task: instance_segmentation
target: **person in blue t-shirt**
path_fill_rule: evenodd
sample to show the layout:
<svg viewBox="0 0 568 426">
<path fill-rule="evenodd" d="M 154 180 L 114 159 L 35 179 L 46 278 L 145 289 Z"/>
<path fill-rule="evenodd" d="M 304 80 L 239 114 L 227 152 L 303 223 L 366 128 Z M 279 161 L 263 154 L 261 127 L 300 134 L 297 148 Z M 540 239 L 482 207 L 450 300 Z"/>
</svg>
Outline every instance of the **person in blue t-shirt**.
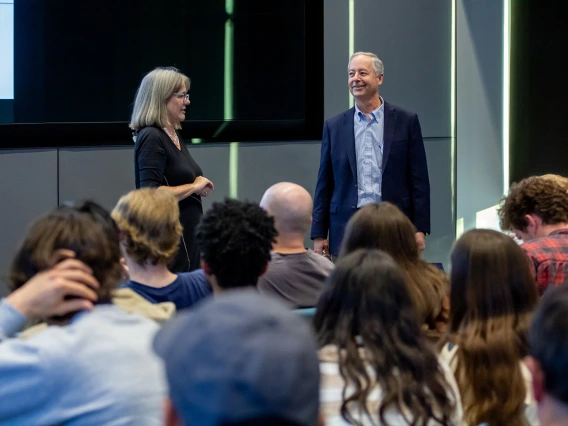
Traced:
<svg viewBox="0 0 568 426">
<path fill-rule="evenodd" d="M 145 188 L 132 191 L 120 198 L 112 213 L 120 231 L 120 242 L 130 279 L 123 287 L 130 288 L 152 303 L 173 302 L 178 310 L 190 307 L 200 300 L 213 293 L 202 269 L 191 272 L 175 274 L 169 271 L 168 266 L 177 253 L 182 232 L 182 227 L 179 221 L 179 210 L 177 200 L 166 191 Z"/>
</svg>

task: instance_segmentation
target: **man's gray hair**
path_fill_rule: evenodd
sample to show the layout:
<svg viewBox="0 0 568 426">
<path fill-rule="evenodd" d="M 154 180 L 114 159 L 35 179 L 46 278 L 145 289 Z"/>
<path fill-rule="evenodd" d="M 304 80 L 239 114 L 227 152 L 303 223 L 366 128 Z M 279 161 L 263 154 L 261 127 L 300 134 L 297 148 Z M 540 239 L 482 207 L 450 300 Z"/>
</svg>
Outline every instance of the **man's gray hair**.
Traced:
<svg viewBox="0 0 568 426">
<path fill-rule="evenodd" d="M 369 52 L 356 52 L 350 57 L 348 65 L 348 71 L 351 60 L 356 56 L 360 56 L 361 55 L 370 57 L 372 60 L 373 67 L 375 72 L 377 76 L 384 74 L 384 67 L 382 62 L 378 57 L 376 54 Z"/>
</svg>

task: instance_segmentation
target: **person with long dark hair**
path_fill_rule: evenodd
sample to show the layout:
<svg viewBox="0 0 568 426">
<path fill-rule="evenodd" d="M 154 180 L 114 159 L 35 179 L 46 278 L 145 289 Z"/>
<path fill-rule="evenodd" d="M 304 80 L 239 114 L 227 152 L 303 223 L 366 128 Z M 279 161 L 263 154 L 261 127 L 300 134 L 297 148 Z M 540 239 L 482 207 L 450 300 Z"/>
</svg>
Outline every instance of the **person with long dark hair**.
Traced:
<svg viewBox="0 0 568 426">
<path fill-rule="evenodd" d="M 321 402 L 327 426 L 350 424 L 359 426 L 376 425 L 448 426 L 461 424 L 462 411 L 458 389 L 449 367 L 438 359 L 434 349 L 421 331 L 410 293 L 403 273 L 391 256 L 378 250 L 358 250 L 340 258 L 326 285 L 327 289 L 320 299 L 314 319 L 314 324 L 318 337 L 322 375 Z"/>
<path fill-rule="evenodd" d="M 135 132 L 135 180 L 136 188 L 150 187 L 163 189 L 175 196 L 179 203 L 180 221 L 183 227 L 183 232 L 178 253 L 168 268 L 173 272 L 185 272 L 199 268 L 200 258 L 198 249 L 195 243 L 195 229 L 203 213 L 201 198 L 209 195 L 214 188 L 213 183 L 204 177 L 201 168 L 192 157 L 178 132 L 181 127 L 181 122 L 185 120 L 186 110 L 190 103 L 189 98 L 190 81 L 188 77 L 172 67 L 154 69 L 144 77 L 137 91 L 129 127 Z"/>
<path fill-rule="evenodd" d="M 491 230 L 476 229 L 466 232 L 457 242 L 451 254 L 451 276 L 449 342 L 444 347 L 441 354 L 449 363 L 453 370 L 462 396 L 465 424 L 476 425 L 485 422 L 493 426 L 536 424 L 535 402 L 532 394 L 530 372 L 522 361 L 528 352 L 527 336 L 531 314 L 537 302 L 537 293 L 526 256 L 518 245 L 507 235 Z"/>
<path fill-rule="evenodd" d="M 341 247 L 340 257 L 360 248 L 373 248 L 382 250 L 391 255 L 402 270 L 409 287 L 411 297 L 416 307 L 419 321 L 429 336 L 434 340 L 440 338 L 445 331 L 449 309 L 449 282 L 447 276 L 437 268 L 421 259 L 420 252 L 415 239 L 415 227 L 405 214 L 393 204 L 386 202 L 378 204 L 369 204 L 360 209 L 350 220 L 347 225 Z"/>
</svg>

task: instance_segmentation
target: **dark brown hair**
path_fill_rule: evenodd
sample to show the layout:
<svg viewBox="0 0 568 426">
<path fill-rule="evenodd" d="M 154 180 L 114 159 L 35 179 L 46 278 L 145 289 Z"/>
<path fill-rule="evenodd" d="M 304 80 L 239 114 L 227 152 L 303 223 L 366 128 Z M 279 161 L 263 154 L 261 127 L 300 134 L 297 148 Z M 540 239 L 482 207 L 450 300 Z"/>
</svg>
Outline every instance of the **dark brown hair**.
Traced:
<svg viewBox="0 0 568 426">
<path fill-rule="evenodd" d="M 537 302 L 537 291 L 526 256 L 520 247 L 509 237 L 496 231 L 478 229 L 466 232 L 456 243 L 451 256 L 451 282 L 449 331 L 452 339 L 457 345 L 457 366 L 455 375 L 463 397 L 464 419 L 470 424 L 488 423 L 492 425 L 526 425 L 524 414 L 524 400 L 527 392 L 519 363 L 528 352 L 527 335 L 531 314 Z"/>
<path fill-rule="evenodd" d="M 106 210 L 94 202 L 87 201 L 73 207 L 69 206 L 61 206 L 45 216 L 38 219 L 31 226 L 13 261 L 10 274 L 10 285 L 12 290 L 19 288 L 36 274 L 52 267 L 60 260 L 54 257 L 58 249 L 68 249 L 74 251 L 77 258 L 92 268 L 94 276 L 101 285 L 97 291 L 100 302 L 110 302 L 112 292 L 118 285 L 123 269 L 120 263 L 121 256 L 116 225 Z"/>
<path fill-rule="evenodd" d="M 408 414 L 414 426 L 424 426 L 433 421 L 440 425 L 450 425 L 455 408 L 455 396 L 438 363 L 437 356 L 420 329 L 408 288 L 400 268 L 389 255 L 378 250 L 358 250 L 340 258 L 326 284 L 326 289 L 319 302 L 314 320 L 320 347 L 331 344 L 337 346 L 340 373 L 345 382 L 341 415 L 350 424 L 361 425 L 356 413 L 360 410 L 375 424 L 379 418 L 381 424 L 389 425 L 384 416 L 389 409 Z M 377 413 L 369 413 L 367 403 L 370 394 L 377 383 L 383 394 Z M 346 391 L 349 386 L 355 390 L 350 394 Z M 359 342 L 363 345 L 364 355 L 360 351 Z M 369 365 L 375 374 L 369 374 Z"/>
<path fill-rule="evenodd" d="M 394 205 L 386 201 L 379 204 L 369 204 L 357 211 L 347 224 L 340 253 L 340 257 L 360 248 L 374 248 L 382 250 L 391 255 L 403 271 L 409 284 L 410 292 L 417 310 L 420 324 L 426 323 L 432 328 L 442 309 L 443 300 L 449 293 L 449 284 L 447 276 L 435 266 L 428 264 L 420 258 L 419 251 L 415 237 L 415 227 L 405 214 Z"/>
<path fill-rule="evenodd" d="M 502 230 L 515 230 L 525 231 L 528 225 L 525 216 L 533 214 L 538 216 L 542 219 L 543 223 L 551 225 L 561 223 L 568 223 L 568 194 L 567 187 L 559 180 L 546 176 L 533 176 L 511 185 L 508 195 L 501 200 L 499 209 L 498 211 Z"/>
</svg>

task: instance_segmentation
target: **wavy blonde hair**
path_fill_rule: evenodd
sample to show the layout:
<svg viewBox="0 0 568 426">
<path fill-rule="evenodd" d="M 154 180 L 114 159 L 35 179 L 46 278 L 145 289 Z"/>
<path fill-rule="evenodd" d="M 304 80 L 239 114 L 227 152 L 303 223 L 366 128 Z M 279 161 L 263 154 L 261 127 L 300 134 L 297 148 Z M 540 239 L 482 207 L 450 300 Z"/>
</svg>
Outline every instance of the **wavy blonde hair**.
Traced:
<svg viewBox="0 0 568 426">
<path fill-rule="evenodd" d="M 147 74 L 143 79 L 137 91 L 130 123 L 129 127 L 133 130 L 137 131 L 145 127 L 152 126 L 158 126 L 162 128 L 169 124 L 166 105 L 168 101 L 174 93 L 178 92 L 185 83 L 186 90 L 190 90 L 190 79 L 184 74 L 174 67 L 166 67 L 164 68 L 157 68 Z M 175 129 L 180 129 L 182 125 L 173 122 Z"/>
<path fill-rule="evenodd" d="M 144 188 L 132 191 L 121 197 L 112 212 L 112 216 L 122 233 L 122 244 L 127 255 L 135 262 L 140 265 L 148 263 L 155 265 L 159 263 L 166 264 L 170 262 L 177 253 L 182 229 L 179 219 L 179 209 L 177 201 L 173 195 L 158 189 Z"/>
</svg>

